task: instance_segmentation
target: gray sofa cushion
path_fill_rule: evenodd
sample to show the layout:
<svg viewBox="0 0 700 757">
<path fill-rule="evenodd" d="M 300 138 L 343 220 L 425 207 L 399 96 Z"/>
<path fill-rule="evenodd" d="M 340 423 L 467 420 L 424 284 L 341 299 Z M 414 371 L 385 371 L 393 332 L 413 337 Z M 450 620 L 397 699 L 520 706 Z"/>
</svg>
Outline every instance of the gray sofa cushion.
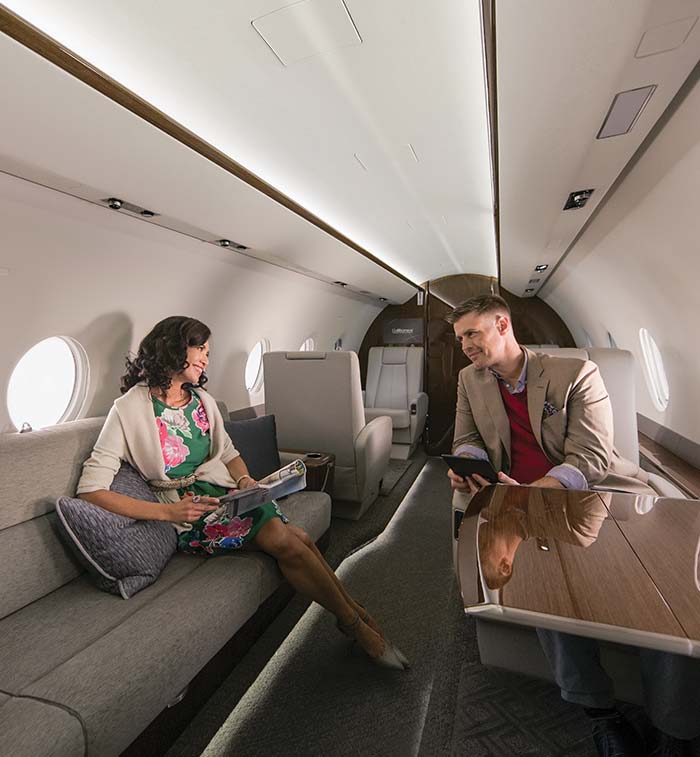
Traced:
<svg viewBox="0 0 700 757">
<path fill-rule="evenodd" d="M 155 581 L 177 548 L 176 532 L 171 523 L 131 519 L 111 512 L 78 498 L 60 497 L 56 503 L 56 509 L 68 543 L 87 568 L 98 588 L 121 596 L 126 599 Z M 146 483 L 132 467 L 124 462 L 114 479 L 111 490 L 137 499 L 154 502 L 155 498 Z"/>
<path fill-rule="evenodd" d="M 256 418 L 238 421 L 228 421 L 224 423 L 226 431 L 231 438 L 235 447 L 239 451 L 251 474 L 257 480 L 278 470 L 281 466 L 277 442 L 276 427 L 274 415 L 267 415 Z"/>
</svg>

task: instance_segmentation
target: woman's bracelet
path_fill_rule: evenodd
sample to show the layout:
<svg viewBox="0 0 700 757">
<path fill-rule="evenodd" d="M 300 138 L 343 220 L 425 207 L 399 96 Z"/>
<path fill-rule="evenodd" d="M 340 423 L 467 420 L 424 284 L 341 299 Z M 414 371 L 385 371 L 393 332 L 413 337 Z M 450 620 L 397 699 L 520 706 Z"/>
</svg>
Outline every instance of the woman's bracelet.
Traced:
<svg viewBox="0 0 700 757">
<path fill-rule="evenodd" d="M 237 488 L 240 488 L 239 483 L 239 482 L 245 478 L 250 478 L 253 482 L 254 480 L 250 474 L 246 473 L 241 476 L 237 479 L 234 479 Z"/>
</svg>

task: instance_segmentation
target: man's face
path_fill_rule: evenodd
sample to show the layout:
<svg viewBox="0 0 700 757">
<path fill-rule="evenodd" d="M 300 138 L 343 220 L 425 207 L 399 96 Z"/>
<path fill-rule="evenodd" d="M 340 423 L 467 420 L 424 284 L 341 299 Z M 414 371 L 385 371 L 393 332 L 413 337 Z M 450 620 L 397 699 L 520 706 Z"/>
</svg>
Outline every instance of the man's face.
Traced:
<svg viewBox="0 0 700 757">
<path fill-rule="evenodd" d="M 463 352 L 479 369 L 493 366 L 499 363 L 505 355 L 509 320 L 507 316 L 496 313 L 479 314 L 475 313 L 467 313 L 453 324 L 455 335 L 461 346 Z"/>
</svg>

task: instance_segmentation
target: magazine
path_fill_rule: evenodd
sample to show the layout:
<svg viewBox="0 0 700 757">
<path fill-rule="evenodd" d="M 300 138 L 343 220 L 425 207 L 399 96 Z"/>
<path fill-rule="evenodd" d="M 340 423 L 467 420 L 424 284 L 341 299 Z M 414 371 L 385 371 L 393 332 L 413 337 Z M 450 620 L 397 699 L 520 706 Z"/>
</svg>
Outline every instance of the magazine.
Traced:
<svg viewBox="0 0 700 757">
<path fill-rule="evenodd" d="M 226 512 L 229 517 L 233 517 L 253 509 L 273 499 L 280 498 L 301 490 L 306 487 L 306 467 L 301 460 L 296 460 L 258 481 L 256 485 L 242 490 L 236 490 L 219 498 L 219 503 L 226 508 Z"/>
</svg>

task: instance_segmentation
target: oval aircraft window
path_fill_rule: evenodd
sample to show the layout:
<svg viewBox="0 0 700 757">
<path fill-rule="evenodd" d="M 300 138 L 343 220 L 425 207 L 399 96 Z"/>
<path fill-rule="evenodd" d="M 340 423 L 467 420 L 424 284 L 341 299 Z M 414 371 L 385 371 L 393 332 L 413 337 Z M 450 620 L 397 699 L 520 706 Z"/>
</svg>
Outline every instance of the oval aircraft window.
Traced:
<svg viewBox="0 0 700 757">
<path fill-rule="evenodd" d="M 7 394 L 7 406 L 10 417 L 17 430 L 27 424 L 35 429 L 58 424 L 76 418 L 82 409 L 89 382 L 89 365 L 85 350 L 77 341 L 69 337 L 56 336 L 42 340 L 25 353 L 15 367 L 10 378 Z"/>
<path fill-rule="evenodd" d="M 248 356 L 245 368 L 245 385 L 248 392 L 255 392 L 261 390 L 263 383 L 263 379 L 262 360 L 263 354 L 269 350 L 269 344 L 267 339 L 261 339 L 253 347 Z"/>
<path fill-rule="evenodd" d="M 299 348 L 299 351 L 314 351 L 315 347 L 315 341 L 312 336 L 304 340 L 304 341 Z"/>
<path fill-rule="evenodd" d="M 644 361 L 646 382 L 653 402 L 658 411 L 664 411 L 668 407 L 670 396 L 668 380 L 660 352 L 656 343 L 652 336 L 645 328 L 641 328 L 639 333 Z"/>
</svg>

